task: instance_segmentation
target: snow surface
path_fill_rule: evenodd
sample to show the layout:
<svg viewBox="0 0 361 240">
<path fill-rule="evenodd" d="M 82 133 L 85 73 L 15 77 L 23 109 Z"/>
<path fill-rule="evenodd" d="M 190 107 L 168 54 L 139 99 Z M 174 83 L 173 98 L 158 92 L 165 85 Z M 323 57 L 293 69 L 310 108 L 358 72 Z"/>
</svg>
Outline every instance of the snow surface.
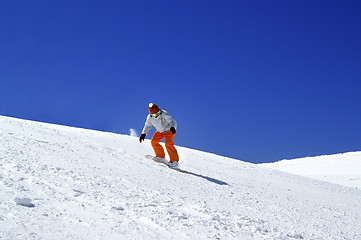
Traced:
<svg viewBox="0 0 361 240">
<path fill-rule="evenodd" d="M 340 154 L 328 155 L 312 157 L 301 158 L 290 160 L 283 160 L 273 163 L 266 163 L 261 165 L 267 167 L 294 174 L 305 176 L 324 181 L 326 181 L 346 186 L 351 187 L 357 188 L 361 190 L 361 152 L 350 152 Z"/>
<path fill-rule="evenodd" d="M 41 123 L 0 116 L 0 239 L 171 239 L 361 239 L 361 194 L 360 190 L 290 174 L 260 166 L 200 151 L 178 147 L 182 167 L 190 173 L 180 173 L 144 158 L 145 154 L 152 154 L 152 149 L 148 140 L 141 144 L 136 137 Z"/>
</svg>

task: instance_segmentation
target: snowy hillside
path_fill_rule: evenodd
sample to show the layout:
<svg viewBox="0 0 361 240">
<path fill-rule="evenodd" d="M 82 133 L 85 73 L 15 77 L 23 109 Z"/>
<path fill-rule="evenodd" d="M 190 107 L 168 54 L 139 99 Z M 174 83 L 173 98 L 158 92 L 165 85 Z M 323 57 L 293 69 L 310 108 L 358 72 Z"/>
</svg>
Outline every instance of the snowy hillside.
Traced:
<svg viewBox="0 0 361 240">
<path fill-rule="evenodd" d="M 302 158 L 290 160 L 284 160 L 272 163 L 261 164 L 264 166 L 282 171 L 288 172 L 294 174 L 305 176 L 346 186 L 351 187 L 357 188 L 361 190 L 361 152 L 350 152 L 348 153 L 338 154 L 321 156 L 313 157 Z"/>
<path fill-rule="evenodd" d="M 194 150 L 178 147 L 181 160 L 181 166 L 190 173 L 181 173 L 162 166 L 145 158 L 144 155 L 153 153 L 149 141 L 140 144 L 135 137 L 33 122 L 0 116 L 0 240 L 29 239 L 208 239 L 361 239 L 361 190 L 354 189 L 282 172 L 264 167 Z"/>
</svg>

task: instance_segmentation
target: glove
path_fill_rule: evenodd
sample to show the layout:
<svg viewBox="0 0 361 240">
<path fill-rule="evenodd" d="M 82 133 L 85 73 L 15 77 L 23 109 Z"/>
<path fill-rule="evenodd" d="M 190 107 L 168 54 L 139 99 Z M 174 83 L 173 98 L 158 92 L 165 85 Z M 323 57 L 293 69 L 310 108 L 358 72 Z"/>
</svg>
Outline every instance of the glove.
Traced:
<svg viewBox="0 0 361 240">
<path fill-rule="evenodd" d="M 173 134 L 177 133 L 176 132 L 175 128 L 173 127 L 171 127 L 170 130 L 172 133 Z"/>
<path fill-rule="evenodd" d="M 144 141 L 144 140 L 146 136 L 146 134 L 142 134 L 139 139 L 140 144 L 142 141 Z"/>
</svg>

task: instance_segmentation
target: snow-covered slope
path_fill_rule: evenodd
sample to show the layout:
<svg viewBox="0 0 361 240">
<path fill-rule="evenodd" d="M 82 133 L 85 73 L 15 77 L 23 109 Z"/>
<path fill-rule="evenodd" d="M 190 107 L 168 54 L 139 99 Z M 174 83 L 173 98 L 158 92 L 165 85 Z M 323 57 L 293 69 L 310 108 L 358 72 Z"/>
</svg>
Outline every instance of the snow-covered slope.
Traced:
<svg viewBox="0 0 361 240">
<path fill-rule="evenodd" d="M 175 171 L 146 159 L 144 155 L 152 153 L 149 141 L 140 144 L 137 138 L 128 136 L 33 122 L 0 116 L 0 239 L 182 239 L 361 239 L 361 190 L 354 189 L 282 172 L 248 163 L 194 150 L 178 147 L 182 168 L 189 170 L 188 174 Z"/>
<path fill-rule="evenodd" d="M 270 163 L 262 164 L 264 166 L 282 171 L 288 172 L 294 174 L 305 176 L 346 186 L 351 187 L 357 188 L 361 190 L 361 152 L 350 152 L 346 153 L 302 158 L 290 160 L 282 160 L 274 163 Z"/>
</svg>

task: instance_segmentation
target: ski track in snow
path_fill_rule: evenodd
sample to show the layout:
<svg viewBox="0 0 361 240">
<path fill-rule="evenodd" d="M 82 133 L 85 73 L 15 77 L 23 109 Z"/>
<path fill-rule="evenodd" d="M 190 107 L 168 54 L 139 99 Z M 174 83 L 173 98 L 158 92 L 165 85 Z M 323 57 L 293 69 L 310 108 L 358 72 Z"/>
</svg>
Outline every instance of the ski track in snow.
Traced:
<svg viewBox="0 0 361 240">
<path fill-rule="evenodd" d="M 181 167 L 189 171 L 188 174 L 170 170 L 144 158 L 145 154 L 153 154 L 149 141 L 139 144 L 138 139 L 134 137 L 22 120 L 0 116 L 0 239 L 181 239 L 361 239 L 361 191 L 315 180 L 285 173 L 248 163 L 177 146 L 181 159 Z"/>
</svg>

